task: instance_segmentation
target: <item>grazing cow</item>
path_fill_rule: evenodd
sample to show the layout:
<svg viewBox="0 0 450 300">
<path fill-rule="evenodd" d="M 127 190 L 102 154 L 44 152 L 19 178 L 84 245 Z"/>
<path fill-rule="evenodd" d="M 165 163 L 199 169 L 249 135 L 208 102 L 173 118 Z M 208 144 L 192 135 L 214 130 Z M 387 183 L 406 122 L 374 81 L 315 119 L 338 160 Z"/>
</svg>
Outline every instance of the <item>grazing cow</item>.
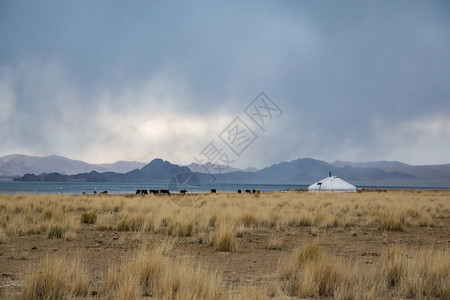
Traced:
<svg viewBox="0 0 450 300">
<path fill-rule="evenodd" d="M 169 190 L 165 189 L 160 189 L 160 194 L 165 194 L 170 195 L 170 194 Z"/>
<path fill-rule="evenodd" d="M 261 192 L 258 190 L 253 189 L 252 192 L 254 194 L 258 194 Z"/>
<path fill-rule="evenodd" d="M 216 193 L 216 189 L 211 189 L 211 193 Z"/>
<path fill-rule="evenodd" d="M 252 192 L 248 189 L 246 189 L 246 193 L 252 194 L 250 193 Z"/>
<path fill-rule="evenodd" d="M 136 192 L 136 194 L 140 194 L 141 192 L 141 190 L 139 188 Z"/>
<path fill-rule="evenodd" d="M 239 188 L 237 192 L 238 193 L 239 193 L 240 195 L 241 191 Z"/>
<path fill-rule="evenodd" d="M 95 189 L 93 193 L 96 194 L 97 194 L 97 191 Z"/>
<path fill-rule="evenodd" d="M 155 190 L 151 189 L 149 192 L 149 193 L 153 193 L 154 195 L 159 194 L 159 190 Z"/>
<path fill-rule="evenodd" d="M 183 195 L 188 191 L 184 189 L 182 189 L 181 191 L 180 189 L 180 194 L 184 194 Z"/>
<path fill-rule="evenodd" d="M 147 190 L 145 189 L 144 189 L 140 192 L 143 194 L 148 194 Z"/>
<path fill-rule="evenodd" d="M 108 192 L 107 191 L 103 191 L 103 192 L 100 193 L 102 194 L 108 194 Z"/>
</svg>

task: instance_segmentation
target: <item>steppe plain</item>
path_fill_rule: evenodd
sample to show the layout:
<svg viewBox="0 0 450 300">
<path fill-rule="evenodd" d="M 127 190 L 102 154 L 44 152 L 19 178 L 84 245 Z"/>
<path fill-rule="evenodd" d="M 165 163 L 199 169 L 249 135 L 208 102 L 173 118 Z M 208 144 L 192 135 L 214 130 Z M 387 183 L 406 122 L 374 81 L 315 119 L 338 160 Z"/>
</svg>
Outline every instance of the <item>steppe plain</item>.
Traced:
<svg viewBox="0 0 450 300">
<path fill-rule="evenodd" d="M 58 299 L 62 298 L 125 299 L 153 298 L 158 299 L 236 299 L 335 298 L 340 299 L 423 298 L 450 299 L 450 190 L 402 190 L 370 191 L 362 193 L 312 193 L 295 191 L 253 194 L 221 193 L 211 194 L 161 195 L 116 195 L 0 194 L 0 299 Z"/>
</svg>

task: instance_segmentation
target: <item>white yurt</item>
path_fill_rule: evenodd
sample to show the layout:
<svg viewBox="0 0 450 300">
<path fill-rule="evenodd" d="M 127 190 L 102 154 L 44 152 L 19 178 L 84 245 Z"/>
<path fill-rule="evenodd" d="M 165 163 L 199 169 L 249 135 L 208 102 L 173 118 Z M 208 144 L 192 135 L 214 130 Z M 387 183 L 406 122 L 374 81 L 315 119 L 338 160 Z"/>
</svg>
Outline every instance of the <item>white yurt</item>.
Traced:
<svg viewBox="0 0 450 300">
<path fill-rule="evenodd" d="M 332 176 L 330 171 L 329 176 L 313 184 L 308 187 L 308 191 L 313 192 L 356 192 L 356 187 L 345 181 L 341 179 L 336 176 Z"/>
</svg>

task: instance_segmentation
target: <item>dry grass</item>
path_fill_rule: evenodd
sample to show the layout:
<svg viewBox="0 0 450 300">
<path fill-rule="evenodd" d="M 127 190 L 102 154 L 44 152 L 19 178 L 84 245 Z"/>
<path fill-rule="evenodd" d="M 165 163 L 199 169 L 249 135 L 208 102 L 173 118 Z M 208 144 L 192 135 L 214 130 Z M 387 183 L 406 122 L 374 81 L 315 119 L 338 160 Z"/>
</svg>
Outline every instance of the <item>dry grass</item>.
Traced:
<svg viewBox="0 0 450 300">
<path fill-rule="evenodd" d="M 212 244 L 216 246 L 216 250 L 218 251 L 229 252 L 233 252 L 237 250 L 237 248 L 235 238 L 235 233 L 232 226 L 222 226 L 215 235 L 213 239 Z"/>
<path fill-rule="evenodd" d="M 359 268 L 354 264 L 337 260 L 323 254 L 318 243 L 313 243 L 296 250 L 279 266 L 278 275 L 283 291 L 289 297 L 309 297 L 320 298 L 327 297 L 339 299 L 398 298 L 431 298 L 450 299 L 450 288 L 448 283 L 450 279 L 450 253 L 446 251 L 420 251 L 414 254 L 416 259 L 409 258 L 408 252 L 395 247 L 388 250 L 383 256 L 379 267 L 373 267 Z"/>
<path fill-rule="evenodd" d="M 404 214 L 389 212 L 384 211 L 380 213 L 379 218 L 379 223 L 378 228 L 379 230 L 396 231 L 405 231 L 406 221 L 406 217 Z"/>
<path fill-rule="evenodd" d="M 283 193 L 261 194 L 258 198 L 244 194 L 237 196 L 228 194 L 204 195 L 194 195 L 194 206 L 181 207 L 163 197 L 149 196 L 150 201 L 143 201 L 142 198 L 113 195 L 106 197 L 100 197 L 57 195 L 2 195 L 0 199 L 0 228 L 5 235 L 35 234 L 48 233 L 55 224 L 67 231 L 76 226 L 77 221 L 86 224 L 95 224 L 103 229 L 114 228 L 121 231 L 151 231 L 157 233 L 166 233 L 170 229 L 169 235 L 180 236 L 189 236 L 214 230 L 222 225 L 241 226 L 248 232 L 266 228 L 273 228 L 279 231 L 299 227 L 332 228 L 358 227 L 362 226 L 375 227 L 382 231 L 408 231 L 408 227 L 439 227 L 449 215 L 448 196 L 431 191 L 426 193 L 402 192 L 394 192 L 387 194 L 369 193 L 349 195 L 345 194 L 333 195 L 330 201 L 330 195 L 302 193 Z"/>
<path fill-rule="evenodd" d="M 282 245 L 284 238 L 285 237 L 281 234 L 273 234 L 268 238 L 267 249 L 272 250 L 282 250 Z"/>
<path fill-rule="evenodd" d="M 52 225 L 50 228 L 48 235 L 49 240 L 50 239 L 61 238 L 65 237 L 64 236 L 65 231 L 61 226 L 57 225 Z"/>
<path fill-rule="evenodd" d="M 313 243 L 296 250 L 292 253 L 288 261 L 280 267 L 279 276 L 283 286 L 283 290 L 288 296 L 309 297 L 329 297 L 338 298 L 338 294 L 342 294 L 342 289 L 347 288 L 343 285 L 348 282 L 347 274 L 339 263 L 331 261 L 323 256 L 322 252 L 318 243 Z M 347 292 L 346 299 L 350 296 Z"/>
<path fill-rule="evenodd" d="M 23 289 L 22 295 L 24 299 L 64 299 L 70 297 L 86 296 L 89 291 L 89 276 L 80 259 L 68 260 L 65 258 L 51 259 L 47 258 L 46 260 L 32 267 L 30 274 Z"/>
<path fill-rule="evenodd" d="M 96 211 L 92 211 L 90 212 L 86 212 L 82 213 L 81 218 L 81 222 L 87 224 L 93 224 L 95 223 L 97 219 L 97 215 Z"/>
<path fill-rule="evenodd" d="M 120 260 L 109 268 L 100 293 L 102 298 L 131 299 L 146 297 L 178 299 L 193 298 L 215 299 L 222 298 L 262 299 L 274 295 L 282 297 L 306 297 L 348 299 L 402 298 L 409 297 L 450 299 L 450 253 L 448 247 L 444 250 L 391 248 L 389 242 L 379 258 L 370 264 L 357 263 L 351 258 L 338 257 L 325 251 L 326 240 L 320 238 L 329 230 L 348 232 L 349 238 L 360 239 L 360 231 L 371 232 L 381 239 L 396 235 L 400 238 L 412 231 L 447 227 L 450 216 L 449 192 L 427 191 L 393 191 L 386 193 L 338 194 L 278 193 L 254 195 L 217 194 L 191 195 L 191 204 L 181 207 L 167 197 L 151 195 L 144 197 L 128 197 L 121 195 L 98 196 L 40 195 L 0 195 L 0 245 L 8 245 L 10 239 L 26 235 L 48 238 L 51 243 L 76 242 L 84 231 L 95 230 L 131 235 L 138 245 L 147 245 Z M 240 256 L 241 246 L 247 235 L 264 235 L 261 248 L 272 254 L 287 253 L 270 279 L 257 287 L 250 285 L 228 285 L 217 272 L 212 272 L 206 264 L 185 256 L 177 257 L 171 248 L 160 246 L 162 239 L 202 244 L 216 255 Z M 63 261 L 48 259 L 33 267 L 23 285 L 23 299 L 54 299 L 87 296 L 95 274 L 88 274 L 81 260 L 76 260 L 67 267 Z M 297 248 L 289 244 L 289 234 L 306 232 L 319 238 L 317 242 L 303 244 Z"/>
<path fill-rule="evenodd" d="M 195 264 L 195 262 L 189 258 L 171 258 L 167 255 L 171 249 L 164 245 L 154 249 L 141 249 L 128 260 L 118 267 L 111 267 L 108 272 L 108 276 L 105 287 L 105 292 L 109 298 L 120 299 L 135 299 L 141 297 L 150 297 L 160 299 L 219 299 L 225 293 L 225 285 L 219 276 L 215 273 Z"/>
</svg>

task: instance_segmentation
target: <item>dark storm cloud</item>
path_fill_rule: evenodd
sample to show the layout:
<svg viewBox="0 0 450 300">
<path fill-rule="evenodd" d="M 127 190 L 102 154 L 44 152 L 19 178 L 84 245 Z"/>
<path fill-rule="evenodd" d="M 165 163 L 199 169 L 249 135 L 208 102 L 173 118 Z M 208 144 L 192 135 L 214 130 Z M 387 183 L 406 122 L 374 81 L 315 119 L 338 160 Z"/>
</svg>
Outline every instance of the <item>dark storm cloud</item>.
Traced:
<svg viewBox="0 0 450 300">
<path fill-rule="evenodd" d="M 87 159 L 150 159 L 156 155 L 186 164 L 238 114 L 263 89 L 285 110 L 283 116 L 271 124 L 271 131 L 259 132 L 260 137 L 237 164 L 259 166 L 291 158 L 310 156 L 330 161 L 336 159 L 359 160 L 395 159 L 413 163 L 441 163 L 450 161 L 446 148 L 450 145 L 449 95 L 450 45 L 449 5 L 443 1 L 393 1 L 365 3 L 354 1 L 315 1 L 223 3 L 167 3 L 163 2 L 135 3 L 75 1 L 71 2 L 1 2 L 0 10 L 0 100 L 3 144 L 0 149 L 1 154 L 17 151 L 45 154 L 55 153 Z"/>
</svg>

